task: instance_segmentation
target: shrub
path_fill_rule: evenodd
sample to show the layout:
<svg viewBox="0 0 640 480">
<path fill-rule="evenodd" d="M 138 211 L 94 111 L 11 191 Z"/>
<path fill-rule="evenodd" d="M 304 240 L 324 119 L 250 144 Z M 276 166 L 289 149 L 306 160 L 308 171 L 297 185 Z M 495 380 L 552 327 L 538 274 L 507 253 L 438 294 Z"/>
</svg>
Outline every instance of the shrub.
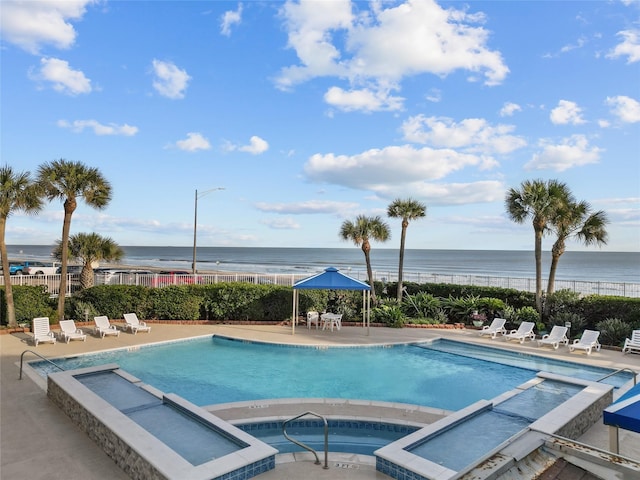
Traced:
<svg viewBox="0 0 640 480">
<path fill-rule="evenodd" d="M 410 317 L 432 317 L 442 310 L 442 303 L 440 299 L 428 293 L 420 292 L 413 295 L 404 295 L 401 307 L 406 315 Z"/>
<path fill-rule="evenodd" d="M 528 306 L 516 309 L 516 319 L 518 324 L 525 322 L 532 322 L 536 324 L 540 321 L 540 314 L 535 308 Z"/>
<path fill-rule="evenodd" d="M 402 328 L 406 322 L 407 319 L 399 305 L 387 305 L 383 304 L 373 308 L 371 314 L 374 322 L 382 323 L 395 328 Z"/>
<path fill-rule="evenodd" d="M 470 323 L 470 315 L 473 311 L 478 309 L 478 305 L 479 297 L 471 295 L 464 297 L 450 297 L 443 301 L 443 308 L 448 315 L 449 319 L 454 322 L 466 323 Z"/>
<path fill-rule="evenodd" d="M 20 324 L 26 323 L 31 325 L 32 318 L 48 316 L 53 323 L 57 322 L 57 314 L 55 304 L 53 304 L 46 290 L 46 286 L 41 285 L 37 286 L 28 286 L 14 285 L 12 289 L 14 303 L 16 322 Z M 6 301 L 4 297 L 4 288 L 2 288 L 2 314 L 3 324 L 7 324 L 6 311 Z"/>
<path fill-rule="evenodd" d="M 546 324 L 548 328 L 554 325 L 565 326 L 566 323 L 570 323 L 569 336 L 575 337 L 574 333 L 582 332 L 586 327 L 587 323 L 585 319 L 580 314 L 572 312 L 565 311 L 556 313 L 552 318 L 551 316 Z"/>
<path fill-rule="evenodd" d="M 600 337 L 601 343 L 616 346 L 620 346 L 624 341 L 626 337 L 630 335 L 632 327 L 618 318 L 608 318 L 597 323 L 596 328 L 600 333 Z"/>
</svg>

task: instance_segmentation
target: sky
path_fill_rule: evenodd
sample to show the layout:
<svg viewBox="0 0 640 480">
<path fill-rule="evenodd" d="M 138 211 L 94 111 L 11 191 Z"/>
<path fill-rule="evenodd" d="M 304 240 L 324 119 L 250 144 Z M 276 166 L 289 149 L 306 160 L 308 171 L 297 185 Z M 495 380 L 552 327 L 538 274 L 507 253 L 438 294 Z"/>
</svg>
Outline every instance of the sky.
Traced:
<svg viewBox="0 0 640 480">
<path fill-rule="evenodd" d="M 391 239 L 372 248 L 399 248 L 401 221 L 386 216 L 387 206 L 395 199 L 415 199 L 427 206 L 426 217 L 412 221 L 407 232 L 406 249 L 450 249 L 533 250 L 532 223 L 516 224 L 506 215 L 505 194 L 528 180 L 558 180 L 567 184 L 576 198 L 607 214 L 608 245 L 594 248 L 569 240 L 567 250 L 640 251 L 640 1 L 484 1 L 378 0 L 216 1 L 0 0 L 0 151 L 2 164 L 36 175 L 39 166 L 60 158 L 97 168 L 112 187 L 112 199 L 105 209 L 94 210 L 81 201 L 72 218 L 71 233 L 96 232 L 124 246 L 193 246 L 195 208 L 197 203 L 197 246 L 353 248 L 338 235 L 343 222 L 361 215 L 379 216 L 390 226 Z M 12 214 L 7 221 L 6 244 L 50 245 L 61 238 L 63 206 L 59 200 L 46 203 L 38 215 Z M 545 237 L 542 249 L 549 251 L 555 238 Z"/>
</svg>

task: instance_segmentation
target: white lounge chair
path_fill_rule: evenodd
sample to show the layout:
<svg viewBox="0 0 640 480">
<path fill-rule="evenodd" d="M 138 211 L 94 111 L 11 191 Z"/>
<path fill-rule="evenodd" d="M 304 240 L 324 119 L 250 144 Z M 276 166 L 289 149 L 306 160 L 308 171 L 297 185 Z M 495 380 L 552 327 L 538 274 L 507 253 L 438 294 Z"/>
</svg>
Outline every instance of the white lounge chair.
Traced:
<svg viewBox="0 0 640 480">
<path fill-rule="evenodd" d="M 634 330 L 631 335 L 631 339 L 627 338 L 625 340 L 624 346 L 622 351 L 625 353 L 635 352 L 640 353 L 640 330 Z"/>
<path fill-rule="evenodd" d="M 95 326 L 94 329 L 94 333 L 102 338 L 103 338 L 107 335 L 112 335 L 119 336 L 120 332 L 115 325 L 111 325 L 107 316 L 95 316 L 94 319 Z"/>
<path fill-rule="evenodd" d="M 50 329 L 49 317 L 38 317 L 33 319 L 32 323 L 33 333 L 33 342 L 37 348 L 38 343 L 46 343 L 44 342 L 56 343 L 56 338 L 54 334 Z"/>
<path fill-rule="evenodd" d="M 522 322 L 517 330 L 511 330 L 509 333 L 503 334 L 503 337 L 506 341 L 511 340 L 519 340 L 522 345 L 527 338 L 532 341 L 535 339 L 535 335 L 533 331 L 535 324 L 532 322 Z"/>
<path fill-rule="evenodd" d="M 479 333 L 481 336 L 486 335 L 490 335 L 494 339 L 498 333 L 502 335 L 506 334 L 506 330 L 504 326 L 506 322 L 506 319 L 500 318 L 494 318 L 491 324 L 487 326 L 483 326 Z"/>
<path fill-rule="evenodd" d="M 571 353 L 576 349 L 585 350 L 588 356 L 589 355 L 594 347 L 598 352 L 600 349 L 600 345 L 598 339 L 600 332 L 591 330 L 584 330 L 584 331 L 580 339 L 574 340 L 573 344 L 568 345 Z"/>
<path fill-rule="evenodd" d="M 566 335 L 569 327 L 555 325 L 549 334 L 545 334 L 541 339 L 537 340 L 538 346 L 549 345 L 553 346 L 554 349 L 558 349 L 560 344 L 568 345 L 569 341 Z"/>
<path fill-rule="evenodd" d="M 319 313 L 314 311 L 311 311 L 307 312 L 307 326 L 309 330 L 311 326 L 311 324 L 315 324 L 317 330 L 319 326 Z"/>
<path fill-rule="evenodd" d="M 145 321 L 140 321 L 135 313 L 128 313 L 124 314 L 125 324 L 124 330 L 129 330 L 135 335 L 138 331 L 149 332 L 151 331 L 151 327 L 146 325 Z"/>
<path fill-rule="evenodd" d="M 77 328 L 76 327 L 74 320 L 61 320 L 59 323 L 60 329 L 59 338 L 67 343 L 71 340 L 79 340 L 86 341 L 86 336 L 83 331 Z"/>
</svg>

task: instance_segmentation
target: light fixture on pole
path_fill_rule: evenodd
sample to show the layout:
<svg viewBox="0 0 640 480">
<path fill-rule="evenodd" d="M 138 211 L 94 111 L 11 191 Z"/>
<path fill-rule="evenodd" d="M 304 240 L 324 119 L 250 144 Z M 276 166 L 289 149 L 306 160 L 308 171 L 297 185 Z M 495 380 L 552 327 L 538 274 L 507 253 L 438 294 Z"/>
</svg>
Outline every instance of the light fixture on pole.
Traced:
<svg viewBox="0 0 640 480">
<path fill-rule="evenodd" d="M 224 187 L 216 187 L 198 194 L 198 190 L 196 188 L 195 193 L 194 220 L 193 248 L 192 273 L 195 274 L 196 272 L 196 264 L 197 226 L 197 215 L 198 199 L 214 191 L 224 190 Z"/>
</svg>

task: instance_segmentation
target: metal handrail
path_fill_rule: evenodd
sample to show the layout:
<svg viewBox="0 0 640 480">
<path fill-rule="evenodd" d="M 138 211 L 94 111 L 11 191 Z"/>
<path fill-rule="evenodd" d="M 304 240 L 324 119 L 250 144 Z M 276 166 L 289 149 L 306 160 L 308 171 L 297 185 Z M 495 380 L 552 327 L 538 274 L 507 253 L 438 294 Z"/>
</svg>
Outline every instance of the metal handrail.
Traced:
<svg viewBox="0 0 640 480">
<path fill-rule="evenodd" d="M 32 350 L 26 350 L 24 351 L 23 351 L 20 357 L 20 367 L 19 380 L 23 379 L 22 378 L 23 366 L 23 359 L 25 354 L 29 352 L 39 357 L 64 372 L 64 368 L 63 368 L 47 358 L 36 352 Z"/>
<path fill-rule="evenodd" d="M 638 374 L 639 373 L 630 368 L 626 367 L 625 367 L 614 371 L 598 379 L 597 382 L 599 382 L 610 377 L 619 373 L 625 371 L 631 372 L 633 375 L 634 387 L 637 383 L 637 379 L 636 378 Z"/>
<path fill-rule="evenodd" d="M 283 434 L 286 439 L 304 449 L 313 453 L 316 459 L 315 464 L 320 465 L 321 463 L 315 450 L 305 444 L 294 439 L 287 434 L 286 429 L 287 423 L 298 419 L 307 415 L 311 415 L 321 419 L 324 423 L 324 457 L 325 463 L 323 468 L 328 470 L 328 424 L 326 418 L 323 416 L 310 411 L 307 411 L 283 422 Z"/>
</svg>

